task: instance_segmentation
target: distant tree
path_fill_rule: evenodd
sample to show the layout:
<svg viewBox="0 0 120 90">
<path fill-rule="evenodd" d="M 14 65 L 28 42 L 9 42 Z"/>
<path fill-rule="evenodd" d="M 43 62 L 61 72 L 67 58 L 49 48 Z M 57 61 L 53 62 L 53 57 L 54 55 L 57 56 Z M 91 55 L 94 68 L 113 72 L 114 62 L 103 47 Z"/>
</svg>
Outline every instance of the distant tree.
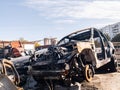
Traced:
<svg viewBox="0 0 120 90">
<path fill-rule="evenodd" d="M 118 34 L 112 38 L 112 42 L 120 42 L 120 33 Z"/>
<path fill-rule="evenodd" d="M 22 37 L 18 39 L 20 40 L 19 41 L 23 42 L 27 42 L 27 40 L 26 40 Z"/>
<path fill-rule="evenodd" d="M 104 34 L 109 41 L 111 40 L 110 36 L 106 33 Z"/>
</svg>

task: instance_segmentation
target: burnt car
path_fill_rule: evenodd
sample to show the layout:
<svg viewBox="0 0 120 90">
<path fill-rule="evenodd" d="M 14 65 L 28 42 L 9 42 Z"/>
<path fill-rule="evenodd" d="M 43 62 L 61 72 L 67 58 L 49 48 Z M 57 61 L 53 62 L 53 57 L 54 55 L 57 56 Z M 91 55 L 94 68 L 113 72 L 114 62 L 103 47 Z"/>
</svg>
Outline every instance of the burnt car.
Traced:
<svg viewBox="0 0 120 90">
<path fill-rule="evenodd" d="M 104 66 L 106 67 L 106 70 L 112 71 L 116 71 L 117 63 L 117 61 L 115 57 L 115 50 L 113 44 L 109 41 L 108 41 L 106 37 L 102 32 L 95 28 L 88 28 L 86 29 L 77 31 L 70 34 L 66 36 L 59 41 L 56 46 L 52 46 L 35 52 L 35 53 L 33 58 L 35 62 L 32 64 L 32 68 L 31 73 L 36 81 L 39 82 L 41 82 L 45 80 L 56 81 L 60 81 L 63 83 L 61 84 L 66 84 L 67 82 L 71 83 L 80 82 L 81 80 L 81 79 L 89 81 L 91 81 L 95 73 L 95 69 L 97 69 Z"/>
<path fill-rule="evenodd" d="M 13 62 L 14 65 L 16 69 L 19 74 L 20 78 L 20 81 L 19 86 L 24 86 L 26 84 L 27 78 L 29 74 L 27 73 L 28 69 L 28 68 L 30 65 L 30 64 L 29 60 L 30 56 L 21 56 L 23 57 L 13 58 L 9 61 Z"/>
<path fill-rule="evenodd" d="M 19 75 L 17 71 L 12 62 L 6 59 L 2 59 L 4 60 L 0 60 L 0 90 L 7 90 L 5 89 L 12 90 L 23 90 L 23 89 L 19 87 L 20 79 Z"/>
</svg>

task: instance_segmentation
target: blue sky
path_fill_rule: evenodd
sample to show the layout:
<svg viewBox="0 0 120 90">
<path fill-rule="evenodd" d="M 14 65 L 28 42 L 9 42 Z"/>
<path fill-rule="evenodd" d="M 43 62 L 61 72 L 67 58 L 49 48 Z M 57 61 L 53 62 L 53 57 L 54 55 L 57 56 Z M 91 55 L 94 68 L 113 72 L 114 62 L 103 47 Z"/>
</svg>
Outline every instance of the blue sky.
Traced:
<svg viewBox="0 0 120 90">
<path fill-rule="evenodd" d="M 106 25 L 112 24 L 120 21 L 120 1 L 118 0 L 119 1 L 100 0 L 94 1 L 96 0 L 0 0 L 1 1 L 0 6 L 0 40 L 16 40 L 22 37 L 25 39 L 30 41 L 43 39 L 43 38 L 47 37 L 49 38 L 54 37 L 58 38 L 58 40 L 64 36 L 74 31 L 90 27 L 93 27 L 100 28 Z"/>
</svg>

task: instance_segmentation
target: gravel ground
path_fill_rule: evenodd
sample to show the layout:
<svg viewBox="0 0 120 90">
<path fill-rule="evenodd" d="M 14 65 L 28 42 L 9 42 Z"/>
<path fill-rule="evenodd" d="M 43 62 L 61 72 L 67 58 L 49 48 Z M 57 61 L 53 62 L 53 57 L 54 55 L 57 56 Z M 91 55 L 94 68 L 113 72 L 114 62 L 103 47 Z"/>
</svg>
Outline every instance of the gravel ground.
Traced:
<svg viewBox="0 0 120 90">
<path fill-rule="evenodd" d="M 81 90 L 120 90 L 120 71 L 118 72 L 113 73 L 99 74 L 95 74 L 95 75 L 92 81 L 91 82 L 87 82 L 85 81 L 81 83 Z M 35 84 L 33 79 L 28 82 L 32 84 L 26 84 L 29 86 L 25 87 L 28 89 L 24 89 L 26 90 L 40 90 L 38 89 L 34 89 L 35 87 L 34 86 Z M 66 89 L 64 90 L 68 90 L 70 89 Z M 28 87 L 30 88 L 28 88 L 26 87 Z"/>
<path fill-rule="evenodd" d="M 81 87 L 82 85 L 81 90 L 120 90 L 120 55 L 115 55 L 118 57 L 116 57 L 118 60 L 118 64 L 119 68 L 118 66 L 118 72 L 112 73 L 97 74 L 96 73 L 92 81 L 88 83 L 89 82 L 82 82 L 81 85 Z"/>
<path fill-rule="evenodd" d="M 99 74 L 96 74 L 92 81 L 88 83 L 89 82 L 83 82 L 82 85 L 82 90 L 120 90 L 120 73 L 119 72 L 115 72 L 115 73 Z"/>
</svg>

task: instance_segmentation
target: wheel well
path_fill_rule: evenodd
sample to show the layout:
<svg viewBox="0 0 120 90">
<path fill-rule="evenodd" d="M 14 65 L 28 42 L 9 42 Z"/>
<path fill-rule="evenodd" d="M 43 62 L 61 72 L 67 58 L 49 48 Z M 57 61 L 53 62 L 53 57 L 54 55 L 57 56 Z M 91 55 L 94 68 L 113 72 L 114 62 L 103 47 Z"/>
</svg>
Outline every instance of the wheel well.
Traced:
<svg viewBox="0 0 120 90">
<path fill-rule="evenodd" d="M 96 64 L 96 62 L 95 57 L 92 50 L 90 49 L 84 49 L 80 54 L 81 59 L 84 65 L 88 64 L 92 64 L 94 67 Z"/>
</svg>

